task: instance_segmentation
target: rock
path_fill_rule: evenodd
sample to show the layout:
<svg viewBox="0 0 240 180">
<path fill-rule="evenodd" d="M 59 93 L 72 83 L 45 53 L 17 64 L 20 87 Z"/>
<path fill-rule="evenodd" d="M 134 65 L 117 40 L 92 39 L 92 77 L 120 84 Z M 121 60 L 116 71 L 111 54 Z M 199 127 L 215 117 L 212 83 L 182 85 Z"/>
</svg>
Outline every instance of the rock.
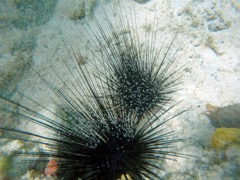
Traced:
<svg viewBox="0 0 240 180">
<path fill-rule="evenodd" d="M 40 0 L 42 1 L 36 0 L 27 0 L 29 1 L 23 0 L 14 0 L 15 6 L 17 7 L 18 13 L 18 19 L 12 22 L 15 27 L 22 29 L 26 29 L 30 27 L 37 26 L 39 26 L 47 22 L 54 12 L 54 10 L 57 4 L 57 0 L 50 0 L 52 1 L 46 0 Z"/>
<path fill-rule="evenodd" d="M 151 0 L 133 0 L 139 3 L 145 3 Z"/>
<path fill-rule="evenodd" d="M 216 128 L 224 127 L 231 128 L 240 128 L 240 104 L 236 104 L 232 105 L 224 107 L 215 107 L 214 111 L 211 111 L 210 108 L 207 114 L 206 114 L 210 120 L 212 125 Z M 207 106 L 209 106 L 208 104 Z"/>
<path fill-rule="evenodd" d="M 66 0 L 61 2 L 59 10 L 60 12 L 61 13 L 69 19 L 75 21 L 79 20 L 87 16 L 90 16 L 92 14 L 93 8 L 94 8 L 96 4 L 96 0 L 74 0 L 70 1 Z"/>
<path fill-rule="evenodd" d="M 44 0 L 27 0 L 11 0 L 7 1 L 0 2 L 0 45 L 0 95 L 6 97 L 10 97 L 15 90 L 18 82 L 20 81 L 23 75 L 28 69 L 30 64 L 32 60 L 32 51 L 34 50 L 36 41 L 36 37 L 38 33 L 38 26 L 46 23 L 53 14 L 55 7 L 57 3 L 57 0 L 50 0 L 52 1 Z"/>
</svg>

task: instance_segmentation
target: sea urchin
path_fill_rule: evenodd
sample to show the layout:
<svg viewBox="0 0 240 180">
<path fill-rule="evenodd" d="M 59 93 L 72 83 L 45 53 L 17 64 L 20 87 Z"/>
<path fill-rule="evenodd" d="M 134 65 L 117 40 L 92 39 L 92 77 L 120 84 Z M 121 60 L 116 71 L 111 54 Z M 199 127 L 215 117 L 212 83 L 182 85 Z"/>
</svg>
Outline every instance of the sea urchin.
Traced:
<svg viewBox="0 0 240 180">
<path fill-rule="evenodd" d="M 96 60 L 101 62 L 103 70 L 98 75 L 107 88 L 117 106 L 126 108 L 131 113 L 135 113 L 140 117 L 146 115 L 152 115 L 161 109 L 164 113 L 166 105 L 169 105 L 173 93 L 177 90 L 177 86 L 179 83 L 179 77 L 174 76 L 180 68 L 173 70 L 169 70 L 175 61 L 178 50 L 171 51 L 171 48 L 176 37 L 176 34 L 166 49 L 164 46 L 164 41 L 159 48 L 156 44 L 157 41 L 158 25 L 156 18 L 156 13 L 153 17 L 153 23 L 147 28 L 151 30 L 140 31 L 136 21 L 136 13 L 134 8 L 130 13 L 126 11 L 126 7 L 122 2 L 111 7 L 112 14 L 115 14 L 114 21 L 110 21 L 105 9 L 99 12 L 100 16 L 93 17 L 93 21 L 95 25 L 94 29 L 86 22 L 88 29 L 90 32 L 91 41 L 102 48 L 99 52 L 91 51 Z M 140 38 L 142 33 L 144 34 L 144 38 Z M 102 22 L 100 18 L 106 20 Z M 145 27 L 149 26 L 145 22 Z M 99 69 L 97 64 L 95 69 Z"/>
<path fill-rule="evenodd" d="M 66 179 L 79 179 L 115 180 L 123 176 L 127 179 L 162 179 L 157 170 L 164 170 L 163 163 L 165 159 L 181 155 L 172 150 L 173 144 L 182 140 L 176 137 L 173 131 L 167 129 L 166 123 L 178 114 L 165 120 L 164 116 L 175 106 L 163 107 L 170 99 L 167 95 L 172 93 L 177 80 L 168 81 L 176 71 L 166 74 L 174 59 L 174 55 L 168 60 L 165 55 L 161 60 L 160 66 L 156 67 L 160 52 L 153 50 L 154 41 L 150 41 L 146 49 L 142 49 L 137 40 L 138 35 L 117 35 L 112 23 L 108 21 L 106 29 L 113 29 L 109 32 L 103 28 L 95 17 L 94 20 L 100 33 L 93 33 L 97 38 L 96 42 L 102 47 L 100 54 L 94 53 L 97 57 L 101 57 L 100 61 L 105 72 L 96 66 L 94 74 L 90 73 L 87 64 L 79 65 L 76 60 L 76 54 L 66 47 L 70 56 L 69 60 L 62 61 L 73 80 L 68 82 L 64 81 L 53 67 L 52 69 L 65 88 L 60 88 L 49 81 L 38 72 L 34 70 L 46 85 L 56 96 L 54 103 L 59 111 L 54 112 L 21 93 L 26 98 L 48 112 L 49 115 L 43 115 L 32 108 L 3 97 L 1 97 L 1 101 L 18 107 L 17 111 L 1 106 L 0 110 L 16 116 L 22 121 L 30 122 L 47 130 L 47 134 L 23 129 L 0 126 L 1 130 L 15 133 L 12 138 L 45 146 L 43 151 L 15 152 L 15 155 L 28 156 L 27 162 L 47 162 L 49 158 L 55 159 L 59 167 L 58 177 Z M 118 10 L 119 19 L 118 24 L 122 25 L 122 13 Z M 113 34 L 114 40 L 110 42 L 107 33 Z M 156 38 L 154 32 L 148 39 Z M 76 70 L 71 69 L 71 63 L 75 66 Z M 103 45 L 99 40 L 103 37 Z M 122 26 L 128 29 L 129 26 Z M 103 59 L 107 57 L 107 62 Z M 148 112 L 148 116 L 143 116 Z M 108 47 L 104 48 L 107 43 Z"/>
</svg>

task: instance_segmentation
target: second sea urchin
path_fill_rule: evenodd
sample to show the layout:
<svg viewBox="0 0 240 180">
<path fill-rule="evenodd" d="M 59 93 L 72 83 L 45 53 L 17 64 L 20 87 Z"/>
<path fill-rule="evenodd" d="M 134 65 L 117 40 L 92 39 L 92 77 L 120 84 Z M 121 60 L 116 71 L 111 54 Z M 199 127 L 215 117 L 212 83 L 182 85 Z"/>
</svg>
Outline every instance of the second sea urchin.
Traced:
<svg viewBox="0 0 240 180">
<path fill-rule="evenodd" d="M 111 7 L 112 14 L 115 14 L 114 23 L 110 21 L 105 9 L 100 12 L 101 16 L 93 17 L 96 26 L 93 30 L 88 24 L 88 29 L 90 27 L 91 41 L 103 48 L 98 52 L 92 52 L 97 61 L 102 62 L 103 70 L 101 79 L 105 84 L 119 107 L 123 107 L 132 113 L 136 113 L 139 117 L 155 114 L 160 108 L 164 113 L 164 108 L 169 104 L 173 93 L 177 90 L 177 86 L 179 83 L 179 77 L 174 76 L 180 69 L 170 70 L 175 60 L 178 49 L 174 51 L 171 48 L 176 37 L 176 35 L 166 48 L 164 42 L 158 48 L 156 44 L 157 41 L 158 25 L 156 18 L 156 13 L 153 18 L 152 24 L 148 25 L 145 23 L 144 27 L 148 27 L 149 30 L 141 31 L 136 22 L 136 13 L 134 7 L 131 12 L 126 12 L 126 5 L 121 3 Z M 140 38 L 142 33 L 144 34 L 144 38 Z M 107 20 L 101 22 L 100 18 Z M 117 6 L 121 6 L 121 9 Z"/>
</svg>

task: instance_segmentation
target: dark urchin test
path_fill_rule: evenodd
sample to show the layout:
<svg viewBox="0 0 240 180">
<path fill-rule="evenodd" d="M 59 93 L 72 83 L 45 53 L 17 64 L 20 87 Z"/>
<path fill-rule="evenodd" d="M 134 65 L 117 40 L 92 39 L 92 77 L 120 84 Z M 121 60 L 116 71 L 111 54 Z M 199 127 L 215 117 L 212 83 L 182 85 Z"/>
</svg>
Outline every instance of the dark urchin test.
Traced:
<svg viewBox="0 0 240 180">
<path fill-rule="evenodd" d="M 15 154 L 29 157 L 27 161 L 42 162 L 48 162 L 49 158 L 57 160 L 59 167 L 58 177 L 66 179 L 104 179 L 114 180 L 124 177 L 128 179 L 161 179 L 158 170 L 165 170 L 163 164 L 166 159 L 181 156 L 172 149 L 175 143 L 183 140 L 176 138 L 175 133 L 167 129 L 166 123 L 178 114 L 168 119 L 163 118 L 174 105 L 167 106 L 178 79 L 170 79 L 177 71 L 166 73 L 174 60 L 174 56 L 167 58 L 171 44 L 161 59 L 159 51 L 155 50 L 155 42 L 156 32 L 146 36 L 146 46 L 141 46 L 134 9 L 126 22 L 124 11 L 120 11 L 120 7 L 114 4 L 111 9 L 117 14 L 116 21 L 119 26 L 117 28 L 102 10 L 101 17 L 106 18 L 106 24 L 101 24 L 97 16 L 93 17 L 97 30 L 89 26 L 94 44 L 101 47 L 100 52 L 91 51 L 95 58 L 91 61 L 95 68 L 95 72 L 91 73 L 86 65 L 78 65 L 76 52 L 66 47 L 70 57 L 62 61 L 74 82 L 67 83 L 58 74 L 57 69 L 52 69 L 65 88 L 61 89 L 36 72 L 46 85 L 58 97 L 53 100 L 60 112 L 53 112 L 29 97 L 25 97 L 40 106 L 52 115 L 46 116 L 35 111 L 31 108 L 3 97 L 1 99 L 9 104 L 18 106 L 18 112 L 1 106 L 1 110 L 18 117 L 22 121 L 31 122 L 48 130 L 50 134 L 43 134 L 31 132 L 17 128 L 1 127 L 3 131 L 16 133 L 14 138 L 38 144 L 44 145 L 50 149 L 41 151 L 19 152 Z M 101 63 L 102 68 L 96 65 L 97 58 Z M 71 69 L 72 65 L 76 66 L 76 72 Z M 38 138 L 38 140 L 31 139 Z"/>
</svg>

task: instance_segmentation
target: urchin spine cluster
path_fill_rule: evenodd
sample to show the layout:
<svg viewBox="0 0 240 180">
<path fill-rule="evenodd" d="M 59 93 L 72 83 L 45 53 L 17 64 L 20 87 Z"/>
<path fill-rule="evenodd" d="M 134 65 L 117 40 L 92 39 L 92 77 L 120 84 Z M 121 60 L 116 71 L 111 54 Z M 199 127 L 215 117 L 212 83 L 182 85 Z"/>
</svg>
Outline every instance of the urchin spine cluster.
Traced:
<svg viewBox="0 0 240 180">
<path fill-rule="evenodd" d="M 137 34 L 119 36 L 120 31 L 131 27 L 123 22 L 121 14 L 118 8 L 114 6 L 120 16 L 118 23 L 124 27 L 119 31 L 113 28 L 113 24 L 107 20 L 108 31 L 104 31 L 104 27 L 99 22 L 97 18 L 93 18 L 98 28 L 98 33 L 93 32 L 97 43 L 102 46 L 102 50 L 100 54 L 93 54 L 98 57 L 102 64 L 102 68 L 108 72 L 102 72 L 97 66 L 94 75 L 90 73 L 86 67 L 73 62 L 77 67 L 77 72 L 72 72 L 67 61 L 63 61 L 70 74 L 77 83 L 71 87 L 64 82 L 56 72 L 56 75 L 65 86 L 68 91 L 60 89 L 36 72 L 46 85 L 57 96 L 60 101 L 55 103 L 63 113 L 55 113 L 47 109 L 53 116 L 52 118 L 47 117 L 23 105 L 15 103 L 3 97 L 1 99 L 13 104 L 18 105 L 18 112 L 16 112 L 0 107 L 1 110 L 14 115 L 20 117 L 24 120 L 32 122 L 53 132 L 50 137 L 46 135 L 36 134 L 16 128 L 0 127 L 2 130 L 11 131 L 31 137 L 39 137 L 40 141 L 34 141 L 27 138 L 15 138 L 48 146 L 51 150 L 40 152 L 32 152 L 26 155 L 39 158 L 38 161 L 46 161 L 50 157 L 56 159 L 59 165 L 59 170 L 58 175 L 66 179 L 102 179 L 115 180 L 124 175 L 127 180 L 129 176 L 135 180 L 148 178 L 151 179 L 159 179 L 161 178 L 156 170 L 164 170 L 162 162 L 170 156 L 181 156 L 172 150 L 173 144 L 182 140 L 176 137 L 172 131 L 169 131 L 165 125 L 171 118 L 166 120 L 161 118 L 174 106 L 164 107 L 169 101 L 177 83 L 177 79 L 170 79 L 177 71 L 167 73 L 175 58 L 175 55 L 168 59 L 166 57 L 171 46 L 171 43 L 162 59 L 159 60 L 159 51 L 154 49 L 154 44 L 146 47 L 147 51 L 143 49 L 138 41 Z M 70 62 L 76 60 L 76 55 L 68 50 L 70 57 Z M 109 34 L 112 35 L 112 41 L 109 40 Z M 97 79 L 95 75 L 103 75 Z M 151 38 L 157 36 L 154 32 Z M 99 35 L 104 41 L 99 41 Z M 80 92 L 86 92 L 82 97 Z M 56 120 L 61 118 L 61 122 Z M 104 45 L 108 45 L 107 49 Z"/>
<path fill-rule="evenodd" d="M 118 24 L 118 28 L 111 28 L 115 26 L 111 21 L 107 21 L 103 24 L 96 18 L 93 19 L 97 27 L 98 31 L 93 32 L 94 37 L 98 37 L 100 33 L 103 37 L 101 39 L 97 38 L 92 40 L 99 46 L 104 47 L 104 50 L 99 54 L 93 52 L 98 58 L 97 60 L 101 62 L 103 67 L 103 81 L 106 85 L 107 89 L 119 106 L 129 110 L 130 113 L 135 113 L 140 117 L 147 115 L 152 115 L 162 109 L 163 113 L 167 104 L 168 105 L 173 93 L 177 90 L 176 88 L 179 83 L 179 78 L 173 76 L 178 72 L 179 69 L 170 71 L 170 69 L 175 60 L 178 49 L 170 55 L 170 50 L 175 39 L 176 35 L 175 36 L 170 43 L 167 48 L 163 49 L 164 42 L 161 47 L 156 47 L 156 43 L 158 23 L 154 20 L 152 24 L 152 31 L 147 36 L 145 33 L 144 46 L 139 39 L 140 35 L 136 23 L 136 15 L 135 10 L 129 14 L 125 20 L 123 17 L 123 13 L 118 8 L 114 7 L 112 11 L 116 14 L 115 20 Z M 102 14 L 103 19 L 109 19 L 104 11 L 100 14 Z M 127 8 L 123 5 L 122 10 Z M 105 28 L 106 32 L 101 30 Z"/>
</svg>

